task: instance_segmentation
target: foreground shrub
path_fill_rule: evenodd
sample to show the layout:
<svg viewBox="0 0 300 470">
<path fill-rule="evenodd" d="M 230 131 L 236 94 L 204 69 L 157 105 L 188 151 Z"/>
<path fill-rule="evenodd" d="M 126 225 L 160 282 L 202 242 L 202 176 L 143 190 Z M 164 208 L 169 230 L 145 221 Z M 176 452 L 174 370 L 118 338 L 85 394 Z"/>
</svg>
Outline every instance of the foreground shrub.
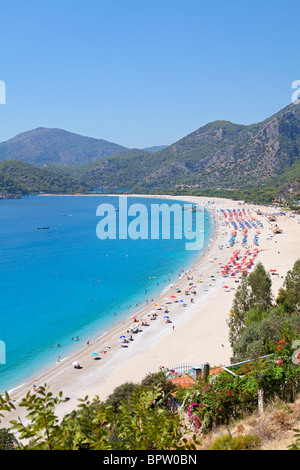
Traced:
<svg viewBox="0 0 300 470">
<path fill-rule="evenodd" d="M 130 395 L 130 404 L 126 401 L 121 402 L 116 414 L 112 406 L 102 404 L 96 396 L 91 404 L 87 397 L 81 400 L 77 412 L 66 416 L 60 424 L 55 412 L 56 407 L 68 399 L 62 398 L 62 392 L 57 398 L 53 396 L 46 386 L 41 386 L 39 392 L 33 394 L 29 392 L 19 405 L 27 409 L 26 424 L 22 424 L 21 420 L 12 421 L 12 430 L 18 432 L 20 450 L 77 450 L 81 449 L 92 450 L 151 450 L 188 449 L 194 448 L 195 437 L 191 444 L 187 442 L 179 415 L 167 410 L 160 405 L 161 390 L 158 386 L 153 389 L 144 389 L 140 387 Z M 15 407 L 6 393 L 6 397 L 0 397 L 0 410 L 9 411 Z"/>
<path fill-rule="evenodd" d="M 300 368 L 297 362 L 293 362 L 295 338 L 289 329 L 285 329 L 283 336 L 279 341 L 273 354 L 266 358 L 260 358 L 240 365 L 231 369 L 236 375 L 232 375 L 224 371 L 218 375 L 211 376 L 207 382 L 203 379 L 198 380 L 195 385 L 186 389 L 179 390 L 176 394 L 178 401 L 182 403 L 187 414 L 192 428 L 198 433 L 215 426 L 226 424 L 256 410 L 259 396 L 264 398 L 265 403 L 277 397 L 286 402 L 293 402 L 300 389 Z"/>
<path fill-rule="evenodd" d="M 289 450 L 300 450 L 300 430 L 298 429 L 294 429 L 294 431 L 296 434 L 294 435 L 295 441 L 294 443 L 293 443 L 289 446 L 288 447 Z"/>
<path fill-rule="evenodd" d="M 257 449 L 260 445 L 261 441 L 259 437 L 255 435 L 245 435 L 232 437 L 229 433 L 223 436 L 216 439 L 211 446 L 210 450 L 246 450 Z"/>
<path fill-rule="evenodd" d="M 116 413 L 118 409 L 122 402 L 126 402 L 129 406 L 131 397 L 134 391 L 138 390 L 138 385 L 137 385 L 133 383 L 127 383 L 129 382 L 125 383 L 120 386 L 116 387 L 112 394 L 109 395 L 106 401 L 106 405 L 111 406 Z"/>
<path fill-rule="evenodd" d="M 0 450 L 12 450 L 17 448 L 18 447 L 18 443 L 14 435 L 6 429 L 0 429 Z"/>
</svg>

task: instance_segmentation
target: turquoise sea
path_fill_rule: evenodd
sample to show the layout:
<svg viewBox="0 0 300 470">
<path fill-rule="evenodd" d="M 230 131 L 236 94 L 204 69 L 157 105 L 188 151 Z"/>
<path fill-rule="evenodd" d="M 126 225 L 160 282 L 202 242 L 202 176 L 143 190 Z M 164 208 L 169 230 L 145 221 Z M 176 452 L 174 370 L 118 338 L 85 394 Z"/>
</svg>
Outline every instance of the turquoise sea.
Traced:
<svg viewBox="0 0 300 470">
<path fill-rule="evenodd" d="M 74 351 L 85 346 L 87 339 L 94 340 L 114 325 L 141 309 L 149 301 L 177 280 L 180 272 L 189 268 L 203 252 L 213 235 L 214 228 L 211 214 L 205 210 L 205 247 L 200 251 L 187 251 L 185 247 L 186 239 L 154 240 L 100 240 L 96 235 L 96 228 L 99 221 L 96 211 L 99 204 L 108 203 L 118 207 L 119 198 L 111 196 L 32 196 L 14 200 L 0 200 L 0 287 L 1 297 L 0 320 L 0 341 L 4 342 L 6 350 L 5 364 L 0 364 L 0 393 L 15 388 L 54 363 Z M 171 201 L 148 198 L 129 198 L 127 204 L 142 203 L 150 210 L 150 203 L 175 203 Z M 50 227 L 38 231 L 37 227 Z"/>
</svg>

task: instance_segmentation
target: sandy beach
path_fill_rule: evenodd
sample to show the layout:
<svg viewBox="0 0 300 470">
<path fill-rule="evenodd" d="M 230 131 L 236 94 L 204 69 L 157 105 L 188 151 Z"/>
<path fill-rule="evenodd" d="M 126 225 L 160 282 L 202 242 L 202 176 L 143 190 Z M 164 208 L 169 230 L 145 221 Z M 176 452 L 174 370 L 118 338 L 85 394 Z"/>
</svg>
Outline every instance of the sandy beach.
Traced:
<svg viewBox="0 0 300 470">
<path fill-rule="evenodd" d="M 71 400 L 57 408 L 57 414 L 61 418 L 76 407 L 77 399 L 88 395 L 91 400 L 97 394 L 102 401 L 118 386 L 126 382 L 138 383 L 149 373 L 156 373 L 161 366 L 170 368 L 174 365 L 184 363 L 203 364 L 207 362 L 213 367 L 230 363 L 231 352 L 228 340 L 228 329 L 226 321 L 230 313 L 233 299 L 243 269 L 252 270 L 257 262 L 261 261 L 267 270 L 272 273 L 273 291 L 275 296 L 282 285 L 286 273 L 300 256 L 299 238 L 300 232 L 300 221 L 296 216 L 278 214 L 280 210 L 273 207 L 261 207 L 223 199 L 212 199 L 196 197 L 177 197 L 171 196 L 172 200 L 181 200 L 202 204 L 213 213 L 216 223 L 216 234 L 207 251 L 199 262 L 188 272 L 178 276 L 178 282 L 137 314 L 138 323 L 131 317 L 79 351 L 56 364 L 49 371 L 10 393 L 15 402 L 16 411 L 7 415 L 7 421 L 23 415 L 24 411 L 18 407 L 18 402 L 28 391 L 46 383 L 54 395 L 60 391 Z M 248 228 L 245 242 L 245 233 L 239 225 L 234 235 L 234 227 L 228 211 L 225 216 L 222 210 L 245 210 L 245 220 L 254 222 L 255 226 Z M 139 332 L 132 334 L 133 341 L 124 344 L 120 343 L 120 336 L 130 337 L 129 327 L 138 325 Z M 269 222 L 268 215 L 276 213 L 276 221 Z M 275 235 L 273 230 L 277 225 L 283 232 Z M 73 365 L 77 360 L 82 368 L 76 370 Z M 98 353 L 97 359 L 91 356 L 92 351 Z M 165 315 L 169 316 L 170 323 L 166 323 Z M 5 426 L 5 418 L 0 425 Z M 168 196 L 156 196 L 162 199 Z M 153 311 L 157 316 L 153 320 Z M 226 268 L 230 262 L 232 267 Z"/>
</svg>

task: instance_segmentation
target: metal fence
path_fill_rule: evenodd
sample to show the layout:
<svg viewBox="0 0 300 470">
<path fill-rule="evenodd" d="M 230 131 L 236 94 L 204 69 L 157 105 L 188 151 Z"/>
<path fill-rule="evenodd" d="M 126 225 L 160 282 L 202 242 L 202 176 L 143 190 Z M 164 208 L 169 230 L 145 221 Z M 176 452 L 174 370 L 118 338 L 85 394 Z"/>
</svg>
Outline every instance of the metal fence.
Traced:
<svg viewBox="0 0 300 470">
<path fill-rule="evenodd" d="M 204 366 L 203 364 L 195 363 L 183 363 L 179 364 L 173 365 L 169 367 L 168 368 L 169 371 L 174 371 L 177 373 L 188 374 L 193 375 L 192 373 L 193 369 L 199 369 L 203 370 Z"/>
</svg>

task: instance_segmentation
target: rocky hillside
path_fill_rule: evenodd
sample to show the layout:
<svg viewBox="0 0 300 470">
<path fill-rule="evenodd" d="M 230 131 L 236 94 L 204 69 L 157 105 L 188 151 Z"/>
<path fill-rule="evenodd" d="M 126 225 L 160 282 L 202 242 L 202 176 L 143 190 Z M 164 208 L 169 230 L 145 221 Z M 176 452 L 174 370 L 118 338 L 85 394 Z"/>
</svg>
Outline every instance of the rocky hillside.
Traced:
<svg viewBox="0 0 300 470">
<path fill-rule="evenodd" d="M 227 121 L 215 121 L 204 126 L 170 146 L 157 152 L 149 152 L 134 150 L 118 153 L 101 160 L 95 160 L 89 165 L 77 168 L 77 175 L 94 187 L 126 187 L 136 185 L 143 187 L 174 187 L 184 185 L 190 188 L 235 188 L 239 189 L 264 185 L 276 180 L 278 185 L 286 183 L 298 173 L 300 168 L 300 106 L 292 104 L 273 116 L 260 123 L 247 126 L 235 124 Z"/>
<path fill-rule="evenodd" d="M 248 126 L 243 126 L 222 121 L 210 123 L 184 138 L 178 142 L 156 154 L 161 163 L 157 171 L 148 177 L 149 181 L 156 180 L 162 175 L 169 177 L 173 180 L 203 187 L 217 186 L 224 187 L 242 187 L 261 184 L 281 175 L 293 165 L 300 162 L 300 106 L 291 105 L 263 122 Z"/>
<path fill-rule="evenodd" d="M 6 158 L 23 160 L 47 167 L 52 171 L 69 178 L 75 179 L 85 185 L 95 189 L 106 188 L 138 188 L 172 190 L 179 188 L 207 190 L 230 190 L 234 189 L 242 191 L 257 188 L 262 189 L 269 188 L 277 194 L 284 185 L 300 177 L 300 105 L 292 104 L 262 122 L 251 125 L 240 125 L 225 121 L 215 121 L 207 124 L 172 145 L 155 152 L 136 149 L 126 149 L 117 145 L 68 133 L 55 129 L 39 129 L 23 134 L 5 143 L 0 144 L 0 160 Z"/>
<path fill-rule="evenodd" d="M 279 193 L 279 197 L 286 198 L 292 197 L 296 198 L 297 196 L 299 199 L 300 195 L 300 179 L 296 179 L 284 185 L 283 187 Z"/>
</svg>

